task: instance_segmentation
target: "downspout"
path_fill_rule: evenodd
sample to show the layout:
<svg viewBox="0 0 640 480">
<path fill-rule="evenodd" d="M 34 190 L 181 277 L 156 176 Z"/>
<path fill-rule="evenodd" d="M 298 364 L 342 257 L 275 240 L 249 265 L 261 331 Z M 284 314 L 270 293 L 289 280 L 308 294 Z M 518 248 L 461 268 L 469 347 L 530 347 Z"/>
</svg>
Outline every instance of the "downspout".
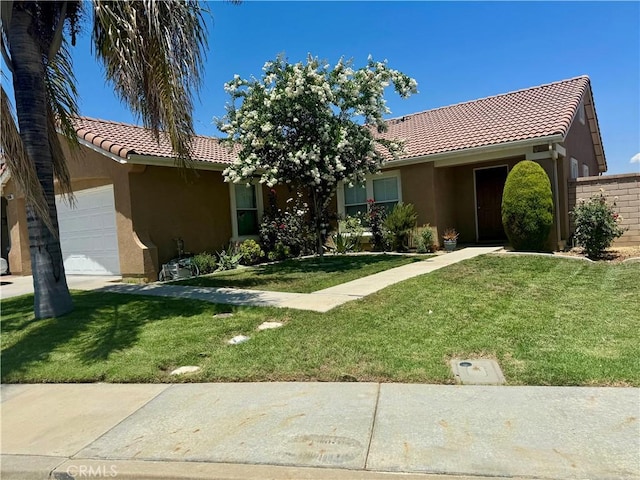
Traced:
<svg viewBox="0 0 640 480">
<path fill-rule="evenodd" d="M 552 148 L 551 155 L 553 162 L 553 179 L 554 199 L 554 203 L 556 223 L 557 246 L 559 250 L 562 248 L 561 241 L 560 213 L 559 202 L 558 165 L 558 153 L 554 147 L 550 147 Z"/>
</svg>

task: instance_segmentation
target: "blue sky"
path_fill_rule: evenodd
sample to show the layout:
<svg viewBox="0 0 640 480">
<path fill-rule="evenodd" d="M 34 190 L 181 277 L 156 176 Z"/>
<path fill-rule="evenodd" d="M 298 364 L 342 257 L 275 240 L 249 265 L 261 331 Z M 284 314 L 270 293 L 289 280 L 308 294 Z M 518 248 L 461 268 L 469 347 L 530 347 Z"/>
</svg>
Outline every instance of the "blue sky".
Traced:
<svg viewBox="0 0 640 480">
<path fill-rule="evenodd" d="M 640 2 L 266 2 L 246 1 L 239 5 L 221 2 L 207 2 L 211 15 L 209 29 L 210 44 L 203 87 L 195 111 L 195 129 L 202 135 L 220 136 L 212 121 L 213 117 L 222 116 L 227 98 L 222 85 L 236 74 L 245 77 L 260 74 L 264 62 L 283 52 L 291 62 L 303 61 L 309 53 L 334 63 L 342 56 L 353 59 L 356 67 L 364 65 L 369 54 L 376 59 L 388 59 L 390 67 L 401 70 L 418 81 L 419 94 L 402 101 L 391 89 L 387 96 L 392 117 L 498 94 L 586 74 L 591 78 L 593 93 L 610 174 L 640 171 L 640 162 L 631 164 L 631 158 L 640 152 Z M 138 123 L 104 83 L 102 69 L 91 56 L 87 29 L 75 49 L 74 58 L 83 115 L 111 120 Z"/>
</svg>

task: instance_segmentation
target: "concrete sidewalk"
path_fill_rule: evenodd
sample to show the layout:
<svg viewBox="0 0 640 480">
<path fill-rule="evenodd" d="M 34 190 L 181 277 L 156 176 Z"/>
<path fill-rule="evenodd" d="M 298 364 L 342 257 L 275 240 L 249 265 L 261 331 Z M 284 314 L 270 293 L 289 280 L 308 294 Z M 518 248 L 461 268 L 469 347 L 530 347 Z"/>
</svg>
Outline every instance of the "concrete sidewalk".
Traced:
<svg viewBox="0 0 640 480">
<path fill-rule="evenodd" d="M 289 308 L 324 312 L 350 301 L 362 298 L 398 282 L 434 271 L 461 261 L 485 254 L 499 251 L 503 247 L 469 247 L 422 261 L 398 267 L 332 287 L 307 294 L 225 288 L 193 287 L 158 283 L 143 285 L 121 284 L 104 285 L 99 291 L 155 296 L 164 296 L 196 299 L 210 302 L 243 306 L 265 306 Z"/>
<path fill-rule="evenodd" d="M 445 386 L 441 385 L 355 383 L 238 383 L 234 384 L 110 384 L 2 385 L 2 479 L 75 479 L 91 477 L 181 479 L 413 479 L 526 478 L 555 479 L 640 479 L 639 388 Z"/>
</svg>

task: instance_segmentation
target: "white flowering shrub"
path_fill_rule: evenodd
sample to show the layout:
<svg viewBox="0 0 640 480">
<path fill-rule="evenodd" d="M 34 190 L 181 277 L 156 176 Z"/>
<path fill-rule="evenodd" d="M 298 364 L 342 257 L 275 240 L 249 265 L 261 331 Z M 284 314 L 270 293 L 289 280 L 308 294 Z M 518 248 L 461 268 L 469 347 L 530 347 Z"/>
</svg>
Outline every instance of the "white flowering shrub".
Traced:
<svg viewBox="0 0 640 480">
<path fill-rule="evenodd" d="M 248 183 L 257 178 L 259 182 L 271 187 L 277 184 L 288 184 L 293 188 L 305 190 L 311 202 L 311 219 L 318 238 L 318 253 L 322 252 L 323 236 L 328 225 L 327 209 L 340 181 L 362 181 L 367 173 L 375 173 L 379 168 L 386 152 L 396 156 L 401 150 L 401 142 L 376 138 L 374 132 L 384 132 L 387 126 L 382 116 L 390 112 L 383 97 L 385 88 L 393 84 L 396 92 L 403 98 L 417 92 L 417 82 L 401 72 L 388 68 L 387 62 L 375 62 L 370 56 L 366 67 L 354 69 L 351 62 L 341 60 L 332 68 L 325 62 L 309 56 L 306 63 L 289 64 L 283 56 L 264 64 L 262 78 L 241 79 L 238 75 L 224 86 L 231 97 L 226 116 L 217 120 L 218 127 L 227 137 L 222 140 L 237 148 L 237 161 L 224 171 L 225 181 L 237 183 Z"/>
</svg>

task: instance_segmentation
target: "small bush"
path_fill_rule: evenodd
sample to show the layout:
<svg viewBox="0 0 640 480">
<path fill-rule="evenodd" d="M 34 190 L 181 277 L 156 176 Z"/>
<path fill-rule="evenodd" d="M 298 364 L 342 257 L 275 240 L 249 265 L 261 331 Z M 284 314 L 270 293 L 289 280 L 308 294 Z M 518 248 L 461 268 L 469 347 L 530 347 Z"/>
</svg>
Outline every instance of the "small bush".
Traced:
<svg viewBox="0 0 640 480">
<path fill-rule="evenodd" d="M 526 251 L 541 251 L 548 250 L 548 238 L 553 222 L 553 198 L 550 181 L 546 173 L 542 167 L 533 161 L 520 161 L 509 173 L 505 183 L 502 202 L 502 220 L 506 235 L 515 250 Z"/>
<path fill-rule="evenodd" d="M 268 252 L 267 257 L 270 261 L 277 261 L 286 259 L 292 256 L 290 247 L 281 242 L 277 242 L 273 248 L 273 249 Z"/>
<path fill-rule="evenodd" d="M 239 246 L 239 251 L 242 255 L 240 263 L 244 265 L 253 265 L 257 263 L 265 256 L 264 252 L 256 241 L 250 239 L 242 242 Z"/>
<path fill-rule="evenodd" d="M 278 208 L 275 191 L 271 190 L 269 194 L 269 205 L 265 212 L 259 228 L 260 242 L 269 259 L 273 260 L 308 254 L 315 251 L 316 236 L 308 223 L 308 206 L 299 194 L 296 198 L 289 198 L 285 209 Z"/>
<path fill-rule="evenodd" d="M 209 274 L 214 272 L 217 268 L 217 256 L 213 254 L 207 252 L 203 252 L 196 255 L 191 258 L 191 262 L 196 265 L 201 275 Z"/>
<path fill-rule="evenodd" d="M 366 223 L 370 230 L 372 235 L 371 240 L 373 251 L 385 251 L 389 249 L 388 241 L 388 237 L 386 234 L 384 224 L 387 213 L 384 206 L 376 204 L 374 200 L 370 199 L 367 201 L 368 205 L 368 209 L 366 215 Z"/>
<path fill-rule="evenodd" d="M 242 254 L 239 250 L 236 244 L 229 244 L 228 248 L 217 254 L 218 257 L 216 263 L 216 267 L 219 271 L 236 269 L 240 263 L 242 258 Z"/>
<path fill-rule="evenodd" d="M 435 238 L 433 230 L 428 223 L 417 230 L 415 240 L 417 253 L 432 253 L 435 249 Z"/>
<path fill-rule="evenodd" d="M 580 200 L 571 213 L 574 218 L 575 224 L 575 228 L 574 237 L 578 246 L 583 248 L 588 257 L 593 258 L 600 258 L 615 239 L 620 237 L 624 233 L 625 229 L 618 224 L 623 219 L 614 210 L 616 204 L 609 205 L 603 189 L 600 189 L 600 193 L 591 197 L 587 200 Z"/>
<path fill-rule="evenodd" d="M 392 248 L 398 252 L 407 250 L 409 236 L 411 232 L 415 227 L 417 219 L 417 214 L 412 204 L 405 204 L 401 202 L 394 206 L 390 213 L 385 217 L 384 226 L 389 233 L 391 240 Z"/>
<path fill-rule="evenodd" d="M 361 241 L 364 231 L 362 218 L 355 216 L 347 216 L 345 219 L 339 222 L 339 231 L 334 233 L 329 236 L 325 245 L 326 249 L 334 253 L 343 254 L 360 251 L 361 247 Z"/>
</svg>

